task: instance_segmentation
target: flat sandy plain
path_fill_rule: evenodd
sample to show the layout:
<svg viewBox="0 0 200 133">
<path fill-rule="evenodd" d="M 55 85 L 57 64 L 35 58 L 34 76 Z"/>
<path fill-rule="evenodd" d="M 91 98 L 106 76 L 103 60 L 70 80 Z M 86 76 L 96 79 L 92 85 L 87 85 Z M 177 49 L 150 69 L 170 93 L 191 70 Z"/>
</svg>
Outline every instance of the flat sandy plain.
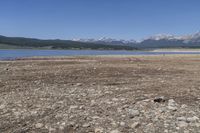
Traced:
<svg viewBox="0 0 200 133">
<path fill-rule="evenodd" d="M 48 58 L 44 57 L 38 58 L 30 58 L 12 61 L 0 61 L 0 132 L 3 133 L 41 132 L 64 133 L 94 133 L 127 133 L 132 132 L 145 133 L 192 133 L 200 133 L 200 127 L 200 55 L 160 55 L 158 56 L 106 56 L 60 57 Z"/>
</svg>

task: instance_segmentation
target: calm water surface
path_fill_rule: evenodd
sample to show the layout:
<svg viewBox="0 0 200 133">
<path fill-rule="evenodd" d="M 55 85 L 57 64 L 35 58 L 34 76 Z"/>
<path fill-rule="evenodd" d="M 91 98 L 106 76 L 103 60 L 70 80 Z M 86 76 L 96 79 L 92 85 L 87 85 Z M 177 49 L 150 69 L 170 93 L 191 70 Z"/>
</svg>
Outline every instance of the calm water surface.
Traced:
<svg viewBox="0 0 200 133">
<path fill-rule="evenodd" d="M 200 52 L 157 52 L 139 51 L 126 51 L 118 50 L 120 51 L 112 50 L 22 50 L 16 49 L 18 50 L 0 50 L 0 60 L 13 59 L 25 57 L 42 56 L 68 56 L 91 55 L 151 55 L 168 54 L 200 54 Z"/>
</svg>

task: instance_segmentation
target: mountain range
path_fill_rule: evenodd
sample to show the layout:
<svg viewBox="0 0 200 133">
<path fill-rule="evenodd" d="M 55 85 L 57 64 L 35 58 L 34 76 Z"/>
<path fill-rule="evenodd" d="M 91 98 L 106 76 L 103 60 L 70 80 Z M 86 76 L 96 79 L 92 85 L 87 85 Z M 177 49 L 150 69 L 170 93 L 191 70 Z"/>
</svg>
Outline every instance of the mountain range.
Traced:
<svg viewBox="0 0 200 133">
<path fill-rule="evenodd" d="M 165 34 L 158 34 L 160 35 L 151 36 L 141 41 L 130 40 L 114 39 L 104 37 L 99 39 L 83 39 L 63 40 L 58 40 L 60 39 L 52 40 L 45 40 L 29 38 L 17 37 L 10 37 L 0 36 L 0 49 L 3 48 L 33 48 L 54 49 L 93 49 L 114 50 L 132 50 L 149 49 L 170 48 L 200 48 L 200 32 L 199 32 L 189 35 L 177 36 Z"/>
<path fill-rule="evenodd" d="M 131 40 L 120 40 L 108 38 L 104 37 L 99 39 L 73 39 L 80 42 L 89 42 L 99 44 L 119 45 L 127 46 L 131 46 L 137 48 L 176 48 L 180 47 L 197 48 L 195 47 L 199 48 L 200 46 L 200 32 L 197 32 L 197 33 L 189 35 L 177 36 L 166 34 L 160 34 L 153 36 L 151 36 L 141 41 Z"/>
<path fill-rule="evenodd" d="M 136 50 L 136 48 L 130 46 L 118 45 L 100 44 L 89 42 L 83 42 L 68 40 L 62 40 L 58 39 L 52 40 L 46 40 L 30 38 L 16 37 L 12 37 L 0 36 L 0 49 L 83 49 L 102 50 Z"/>
</svg>

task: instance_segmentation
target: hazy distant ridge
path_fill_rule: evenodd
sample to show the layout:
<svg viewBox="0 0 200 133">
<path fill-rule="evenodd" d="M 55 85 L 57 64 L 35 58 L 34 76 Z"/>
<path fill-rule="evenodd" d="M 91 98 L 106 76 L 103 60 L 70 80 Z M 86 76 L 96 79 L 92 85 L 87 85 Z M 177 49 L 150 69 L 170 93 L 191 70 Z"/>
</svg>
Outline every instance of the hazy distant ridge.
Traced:
<svg viewBox="0 0 200 133">
<path fill-rule="evenodd" d="M 134 50 L 135 48 L 128 46 L 116 46 L 104 44 L 100 44 L 85 42 L 81 42 L 69 40 L 58 40 L 60 39 L 54 40 L 44 40 L 28 38 L 16 37 L 10 37 L 0 36 L 0 48 L 34 48 L 51 49 L 101 49 L 105 50 L 109 49 L 114 50 Z"/>
<path fill-rule="evenodd" d="M 130 40 L 120 40 L 109 38 L 103 37 L 105 38 L 95 39 L 75 39 L 76 41 L 85 42 L 99 43 L 103 44 L 116 45 L 130 46 L 135 47 L 140 49 L 157 48 L 177 48 L 181 47 L 186 48 L 200 48 L 200 32 L 197 32 L 197 33 L 189 35 L 177 36 L 165 34 L 161 34 L 153 36 L 151 36 L 139 42 L 135 41 L 134 39 Z"/>
<path fill-rule="evenodd" d="M 200 48 L 200 32 L 190 35 L 179 36 L 167 35 L 158 35 L 149 37 L 139 42 L 138 42 L 134 40 L 120 40 L 108 38 L 92 39 L 84 39 L 64 40 L 58 40 L 60 39 L 54 40 L 45 40 L 28 38 L 16 37 L 10 37 L 0 36 L 0 48 L 34 48 L 55 49 L 97 49 L 110 50 L 108 49 L 117 50 L 126 50 L 147 49 L 168 48 Z"/>
</svg>

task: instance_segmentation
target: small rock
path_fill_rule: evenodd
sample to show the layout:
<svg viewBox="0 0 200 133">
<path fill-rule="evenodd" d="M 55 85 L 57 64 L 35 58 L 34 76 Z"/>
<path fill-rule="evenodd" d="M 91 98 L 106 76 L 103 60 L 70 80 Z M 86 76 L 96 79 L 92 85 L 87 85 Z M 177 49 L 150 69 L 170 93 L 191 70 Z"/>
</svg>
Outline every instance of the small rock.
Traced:
<svg viewBox="0 0 200 133">
<path fill-rule="evenodd" d="M 131 128 L 137 128 L 141 125 L 140 124 L 139 122 L 134 122 L 136 123 L 131 124 Z"/>
<path fill-rule="evenodd" d="M 71 105 L 69 110 L 77 109 L 79 107 L 75 105 Z"/>
<path fill-rule="evenodd" d="M 109 133 L 120 133 L 120 131 L 118 130 L 113 130 Z"/>
<path fill-rule="evenodd" d="M 48 128 L 49 132 L 55 132 L 57 130 L 54 128 L 50 127 Z"/>
<path fill-rule="evenodd" d="M 93 106 L 96 104 L 95 100 L 91 100 L 91 101 L 90 105 Z"/>
<path fill-rule="evenodd" d="M 30 114 L 33 116 L 33 115 L 37 115 L 38 112 L 34 110 L 29 112 L 31 113 Z"/>
<path fill-rule="evenodd" d="M 103 128 L 95 128 L 95 131 L 93 132 L 98 133 L 103 133 Z"/>
<path fill-rule="evenodd" d="M 125 115 L 121 115 L 122 118 L 125 118 L 127 116 Z"/>
<path fill-rule="evenodd" d="M 200 127 L 200 123 L 196 123 L 195 126 L 199 128 Z"/>
<path fill-rule="evenodd" d="M 184 133 L 190 133 L 190 131 L 186 130 L 185 129 Z"/>
<path fill-rule="evenodd" d="M 169 106 L 168 105 L 168 109 L 173 111 L 177 111 L 177 107 Z"/>
<path fill-rule="evenodd" d="M 177 120 L 180 121 L 186 121 L 186 118 L 184 117 L 178 117 Z"/>
<path fill-rule="evenodd" d="M 114 98 L 113 97 L 112 101 L 118 101 L 120 99 Z"/>
<path fill-rule="evenodd" d="M 143 102 L 150 102 L 152 100 L 150 99 L 147 99 L 143 100 Z"/>
<path fill-rule="evenodd" d="M 77 83 L 73 86 L 82 86 L 82 83 Z"/>
<path fill-rule="evenodd" d="M 80 109 L 85 110 L 85 107 L 83 105 L 78 108 Z"/>
<path fill-rule="evenodd" d="M 168 102 L 168 106 L 176 106 L 177 105 L 175 101 L 172 99 L 171 98 Z"/>
<path fill-rule="evenodd" d="M 183 109 L 187 108 L 187 105 L 183 104 L 184 105 L 181 105 L 182 110 Z"/>
<path fill-rule="evenodd" d="M 90 127 L 90 124 L 89 123 L 86 123 L 81 126 L 85 128 Z"/>
<path fill-rule="evenodd" d="M 152 123 L 150 123 L 146 125 L 144 129 L 145 132 L 150 133 L 156 133 L 154 124 Z"/>
<path fill-rule="evenodd" d="M 113 127 L 117 127 L 117 125 L 115 121 L 112 121 L 111 124 Z"/>
<path fill-rule="evenodd" d="M 34 126 L 37 128 L 42 128 L 43 126 L 43 124 L 42 123 L 38 123 Z"/>
<path fill-rule="evenodd" d="M 175 106 L 177 106 L 176 102 L 172 99 L 171 98 L 168 102 L 168 109 L 173 111 L 177 111 L 177 107 Z"/>
<path fill-rule="evenodd" d="M 183 127 L 187 127 L 188 125 L 188 123 L 184 121 L 179 121 L 177 124 L 178 127 L 182 128 Z"/>
<path fill-rule="evenodd" d="M 122 112 L 122 109 L 121 108 L 117 108 L 117 112 L 120 113 Z"/>
<path fill-rule="evenodd" d="M 129 117 L 132 118 L 133 118 L 140 115 L 140 112 L 138 110 L 130 109 L 129 110 Z"/>
<path fill-rule="evenodd" d="M 166 108 L 163 107 L 159 109 L 159 112 L 162 113 L 166 112 Z"/>
<path fill-rule="evenodd" d="M 98 116 L 92 116 L 92 119 L 100 119 L 100 117 Z"/>
<path fill-rule="evenodd" d="M 1 106 L 0 104 L 0 109 L 4 109 L 5 107 L 5 105 L 3 103 Z"/>
<path fill-rule="evenodd" d="M 63 133 L 67 132 L 65 133 L 74 133 L 74 126 L 70 124 L 70 125 L 65 126 L 63 130 L 62 129 Z"/>
<path fill-rule="evenodd" d="M 199 120 L 200 119 L 196 116 L 191 117 L 187 118 L 187 122 L 195 122 Z"/>
<path fill-rule="evenodd" d="M 120 122 L 120 126 L 125 126 L 125 122 Z"/>
<path fill-rule="evenodd" d="M 168 130 L 166 129 L 165 128 L 164 133 L 168 133 Z"/>
<path fill-rule="evenodd" d="M 166 100 L 164 96 L 160 96 L 162 97 L 158 97 L 154 98 L 154 102 L 161 103 L 165 102 Z"/>
</svg>

